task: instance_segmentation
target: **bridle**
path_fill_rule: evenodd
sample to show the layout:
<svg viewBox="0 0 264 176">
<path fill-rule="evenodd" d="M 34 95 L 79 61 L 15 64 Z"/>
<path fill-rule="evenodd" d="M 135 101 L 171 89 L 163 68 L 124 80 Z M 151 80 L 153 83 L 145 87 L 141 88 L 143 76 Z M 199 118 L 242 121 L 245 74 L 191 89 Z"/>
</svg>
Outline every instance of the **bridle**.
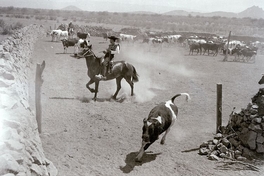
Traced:
<svg viewBox="0 0 264 176">
<path fill-rule="evenodd" d="M 93 56 L 96 57 L 94 53 L 91 49 L 87 49 L 87 51 L 83 54 L 84 58 L 86 56 Z M 87 55 L 86 55 L 87 53 L 91 53 Z"/>
</svg>

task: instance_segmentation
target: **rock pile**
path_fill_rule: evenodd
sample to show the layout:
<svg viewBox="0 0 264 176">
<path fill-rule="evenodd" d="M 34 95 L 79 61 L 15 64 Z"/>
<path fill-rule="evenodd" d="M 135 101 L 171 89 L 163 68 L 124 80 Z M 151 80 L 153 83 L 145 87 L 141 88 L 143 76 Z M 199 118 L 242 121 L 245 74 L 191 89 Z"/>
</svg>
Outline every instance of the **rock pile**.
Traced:
<svg viewBox="0 0 264 176">
<path fill-rule="evenodd" d="M 203 155 L 207 155 L 209 159 L 215 160 L 219 160 L 221 158 L 226 158 L 235 159 L 240 161 L 249 159 L 250 160 L 263 155 L 264 151 L 264 88 L 259 90 L 259 92 L 252 98 L 252 102 L 248 104 L 248 106 L 237 113 L 233 111 L 230 115 L 230 118 L 227 126 L 223 126 L 219 128 L 220 133 L 217 133 L 212 140 L 207 141 L 200 145 L 199 154 Z"/>
<path fill-rule="evenodd" d="M 35 25 L 30 25 L 18 31 L 12 36 L 1 42 L 0 49 L 0 175 L 19 176 L 41 175 L 46 176 L 52 176 L 57 175 L 57 171 L 52 162 L 45 157 L 37 128 L 36 120 L 34 114 L 29 105 L 29 91 L 28 89 L 29 73 L 31 65 L 31 56 L 35 42 L 40 34 L 44 34 L 44 30 L 41 26 Z"/>
</svg>

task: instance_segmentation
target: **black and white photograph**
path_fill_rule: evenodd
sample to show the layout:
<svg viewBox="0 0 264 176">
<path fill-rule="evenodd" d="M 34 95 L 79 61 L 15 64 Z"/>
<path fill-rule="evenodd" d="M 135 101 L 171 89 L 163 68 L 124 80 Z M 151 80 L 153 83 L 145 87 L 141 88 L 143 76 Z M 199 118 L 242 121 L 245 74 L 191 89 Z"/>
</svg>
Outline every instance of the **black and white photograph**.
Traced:
<svg viewBox="0 0 264 176">
<path fill-rule="evenodd" d="M 0 176 L 264 176 L 264 0 L 187 0 L 183 1 L 169 0 L 163 1 L 143 0 L 0 0 Z"/>
</svg>

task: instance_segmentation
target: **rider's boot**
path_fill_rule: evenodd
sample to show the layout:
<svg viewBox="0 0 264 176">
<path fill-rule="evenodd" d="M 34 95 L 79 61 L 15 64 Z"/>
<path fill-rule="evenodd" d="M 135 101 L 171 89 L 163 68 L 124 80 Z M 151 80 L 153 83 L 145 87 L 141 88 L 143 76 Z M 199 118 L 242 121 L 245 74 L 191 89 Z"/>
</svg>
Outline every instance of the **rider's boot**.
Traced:
<svg viewBox="0 0 264 176">
<path fill-rule="evenodd" d="M 99 80 L 106 80 L 106 75 L 107 69 L 106 71 L 106 66 L 103 66 L 102 70 L 102 74 L 95 75 L 95 77 Z"/>
<path fill-rule="evenodd" d="M 102 76 L 101 80 L 106 80 L 107 66 L 103 66 Z"/>
<path fill-rule="evenodd" d="M 111 74 L 112 73 L 113 63 L 111 60 L 109 63 L 108 70 L 108 74 Z"/>
</svg>

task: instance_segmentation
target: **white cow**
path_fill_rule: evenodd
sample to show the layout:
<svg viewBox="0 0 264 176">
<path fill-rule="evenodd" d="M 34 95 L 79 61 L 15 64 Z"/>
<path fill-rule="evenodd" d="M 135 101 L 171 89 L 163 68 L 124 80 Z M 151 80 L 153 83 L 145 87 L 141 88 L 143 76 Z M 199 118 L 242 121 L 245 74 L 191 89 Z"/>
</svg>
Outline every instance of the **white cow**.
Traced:
<svg viewBox="0 0 264 176">
<path fill-rule="evenodd" d="M 129 41 L 134 42 L 134 40 L 136 36 L 134 35 L 124 34 L 120 34 L 120 38 L 122 41 L 126 41 L 131 42 Z"/>
<path fill-rule="evenodd" d="M 182 35 L 170 35 L 166 36 L 168 37 L 170 43 L 176 43 L 181 36 Z"/>
<path fill-rule="evenodd" d="M 68 31 L 63 31 L 59 29 L 57 30 L 53 30 L 50 32 L 51 38 L 52 36 L 52 41 L 57 41 L 59 39 L 60 40 L 62 36 L 63 38 L 64 39 L 68 39 Z"/>
<path fill-rule="evenodd" d="M 57 41 L 58 37 L 59 39 L 62 31 L 63 30 L 57 29 L 59 30 L 53 30 L 50 32 L 51 38 L 52 36 L 52 41 Z"/>
<path fill-rule="evenodd" d="M 231 54 L 232 52 L 233 48 L 234 50 L 239 44 L 240 47 L 244 47 L 247 45 L 245 43 L 237 40 L 231 40 L 233 41 L 229 41 L 229 43 L 228 49 L 230 52 Z M 227 49 L 227 44 L 228 42 L 226 42 L 224 46 L 225 49 Z"/>
<path fill-rule="evenodd" d="M 63 37 L 63 39 L 68 39 L 69 33 L 68 35 L 68 31 L 61 31 L 60 38 Z"/>
</svg>

